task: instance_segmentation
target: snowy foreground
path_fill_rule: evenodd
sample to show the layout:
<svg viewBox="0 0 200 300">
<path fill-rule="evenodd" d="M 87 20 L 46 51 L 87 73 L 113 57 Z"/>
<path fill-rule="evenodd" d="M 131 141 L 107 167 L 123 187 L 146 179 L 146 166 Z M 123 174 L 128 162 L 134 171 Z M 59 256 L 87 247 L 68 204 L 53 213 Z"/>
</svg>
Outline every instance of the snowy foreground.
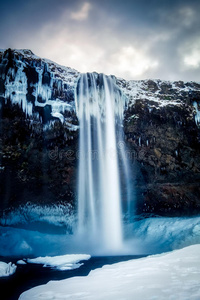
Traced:
<svg viewBox="0 0 200 300">
<path fill-rule="evenodd" d="M 89 275 L 85 277 L 76 277 L 60 281 L 51 281 L 45 285 L 39 286 L 25 292 L 20 296 L 19 300 L 34 299 L 68 299 L 73 300 L 77 299 L 114 300 L 125 300 L 166 299 L 182 300 L 186 299 L 195 300 L 200 299 L 200 244 L 167 253 L 115 264 L 91 271 Z"/>
<path fill-rule="evenodd" d="M 11 275 L 15 273 L 17 267 L 16 265 L 11 263 L 12 262 L 7 263 L 3 262 L 0 262 L 0 277 L 6 277 Z"/>
</svg>

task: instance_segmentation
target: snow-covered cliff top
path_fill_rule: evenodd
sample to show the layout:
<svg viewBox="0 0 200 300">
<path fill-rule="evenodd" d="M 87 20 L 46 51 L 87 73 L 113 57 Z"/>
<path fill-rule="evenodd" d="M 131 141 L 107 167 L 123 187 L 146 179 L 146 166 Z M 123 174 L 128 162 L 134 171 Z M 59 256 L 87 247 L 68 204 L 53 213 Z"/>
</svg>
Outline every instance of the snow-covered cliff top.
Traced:
<svg viewBox="0 0 200 300">
<path fill-rule="evenodd" d="M 74 98 L 74 92 L 80 72 L 70 68 L 62 66 L 50 60 L 41 58 L 35 55 L 32 51 L 27 49 L 13 50 L 4 50 L 0 49 L 0 77 L 4 82 L 5 90 L 0 88 L 0 96 L 6 99 L 10 99 L 12 103 L 20 105 L 25 113 L 30 116 L 31 115 L 39 116 L 38 112 L 40 108 L 45 108 L 50 107 L 50 114 L 53 119 L 59 119 L 63 124 L 65 121 L 65 113 L 71 111 L 75 111 Z M 133 106 L 136 100 L 144 100 L 148 101 L 150 111 L 153 107 L 157 109 L 168 105 L 172 106 L 176 105 L 180 106 L 184 106 L 187 101 L 194 106 L 195 117 L 196 123 L 200 123 L 200 110 L 199 106 L 200 94 L 200 83 L 178 81 L 174 82 L 159 80 L 133 80 L 127 81 L 120 78 L 116 78 L 116 82 L 129 100 L 129 106 Z"/>
</svg>

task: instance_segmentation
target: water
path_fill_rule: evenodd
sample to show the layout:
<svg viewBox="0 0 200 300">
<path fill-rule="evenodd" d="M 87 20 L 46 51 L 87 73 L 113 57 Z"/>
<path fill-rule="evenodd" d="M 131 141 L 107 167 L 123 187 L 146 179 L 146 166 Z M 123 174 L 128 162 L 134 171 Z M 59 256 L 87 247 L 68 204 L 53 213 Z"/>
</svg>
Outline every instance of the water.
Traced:
<svg viewBox="0 0 200 300">
<path fill-rule="evenodd" d="M 65 271 L 61 271 L 53 269 L 49 267 L 43 267 L 43 265 L 34 264 L 18 265 L 17 268 L 16 273 L 8 277 L 0 278 L 0 288 L 2 297 L 4 297 L 0 299 L 7 300 L 17 300 L 22 293 L 27 290 L 36 286 L 40 285 L 45 284 L 51 280 L 61 280 L 69 278 L 76 276 L 87 276 L 91 270 L 95 269 L 100 268 L 104 265 L 111 264 L 132 259 L 137 259 L 143 257 L 145 257 L 141 255 L 131 255 L 125 256 L 91 257 L 91 259 L 83 262 L 83 264 L 80 268 L 72 270 Z M 11 257 L 7 258 L 7 262 L 11 261 L 15 262 L 18 260 Z M 0 258 L 1 261 L 5 261 L 5 258 Z"/>
<path fill-rule="evenodd" d="M 81 74 L 77 85 L 76 96 L 76 107 L 80 125 L 79 148 L 80 157 L 79 162 L 78 187 L 78 236 L 90 239 L 90 243 L 103 246 L 105 250 L 118 251 L 123 248 L 123 227 L 122 216 L 124 212 L 122 210 L 122 200 L 130 198 L 130 194 L 128 186 L 128 168 L 123 137 L 123 115 L 126 103 L 126 100 L 121 91 L 115 84 L 113 77 L 94 73 Z M 123 186 L 126 196 L 122 197 L 122 177 L 119 168 L 119 161 L 121 158 L 121 162 L 123 175 Z"/>
</svg>

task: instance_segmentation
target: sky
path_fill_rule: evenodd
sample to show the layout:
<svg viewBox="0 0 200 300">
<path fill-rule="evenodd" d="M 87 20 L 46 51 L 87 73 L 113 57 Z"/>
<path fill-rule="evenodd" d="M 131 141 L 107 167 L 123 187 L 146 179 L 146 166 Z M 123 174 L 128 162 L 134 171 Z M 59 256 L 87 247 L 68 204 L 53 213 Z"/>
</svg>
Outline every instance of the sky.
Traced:
<svg viewBox="0 0 200 300">
<path fill-rule="evenodd" d="M 52 60 L 62 65 L 71 67 L 81 72 L 102 72 L 108 75 L 112 74 L 127 79 L 156 79 L 194 81 L 200 81 L 200 0 L 95 0 L 0 0 L 0 48 L 30 49 L 38 56 Z"/>
</svg>

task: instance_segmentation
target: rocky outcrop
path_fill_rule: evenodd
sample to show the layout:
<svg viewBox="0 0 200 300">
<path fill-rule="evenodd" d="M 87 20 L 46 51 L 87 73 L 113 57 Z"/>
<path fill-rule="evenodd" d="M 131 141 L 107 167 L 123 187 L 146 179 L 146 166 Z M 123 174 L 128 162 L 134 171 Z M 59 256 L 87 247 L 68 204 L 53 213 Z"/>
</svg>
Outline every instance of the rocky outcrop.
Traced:
<svg viewBox="0 0 200 300">
<path fill-rule="evenodd" d="M 47 204 L 65 202 L 74 204 L 76 200 L 76 189 L 77 167 L 79 155 L 78 150 L 78 122 L 76 114 L 74 93 L 79 73 L 72 69 L 60 66 L 53 62 L 37 57 L 29 50 L 8 50 L 0 52 L 0 154 L 0 167 L 1 211 L 28 202 Z M 150 213 L 162 215 L 184 215 L 200 213 L 200 104 L 200 85 L 193 82 L 185 83 L 181 81 L 175 82 L 156 80 L 134 81 L 127 81 L 117 78 L 116 82 L 127 97 L 127 107 L 124 120 L 124 130 L 127 143 L 127 151 L 130 158 L 131 170 L 136 173 L 132 180 L 135 187 L 138 213 Z"/>
<path fill-rule="evenodd" d="M 5 210 L 26 202 L 30 202 L 42 204 L 48 204 L 64 202 L 75 203 L 76 170 L 77 166 L 78 121 L 75 112 L 74 93 L 75 82 L 78 76 L 78 72 L 69 68 L 65 68 L 44 59 L 37 57 L 29 50 L 19 50 L 13 51 L 9 49 L 4 52 L 0 52 L 0 98 L 1 102 L 0 111 L 0 179 L 1 201 L 0 206 L 1 210 Z"/>
<path fill-rule="evenodd" d="M 145 81 L 141 83 L 145 88 L 142 100 L 139 94 L 129 106 L 125 118 L 125 133 L 129 146 L 129 150 L 133 155 L 133 161 L 136 161 L 141 173 L 135 183 L 136 187 L 140 194 L 138 206 L 138 212 L 152 213 L 162 215 L 187 215 L 199 213 L 200 208 L 200 133 L 198 120 L 197 118 L 198 112 L 194 103 L 200 103 L 200 85 L 193 83 L 184 84 L 183 82 L 171 83 L 156 81 Z M 172 86 L 177 87 L 176 90 Z"/>
</svg>

